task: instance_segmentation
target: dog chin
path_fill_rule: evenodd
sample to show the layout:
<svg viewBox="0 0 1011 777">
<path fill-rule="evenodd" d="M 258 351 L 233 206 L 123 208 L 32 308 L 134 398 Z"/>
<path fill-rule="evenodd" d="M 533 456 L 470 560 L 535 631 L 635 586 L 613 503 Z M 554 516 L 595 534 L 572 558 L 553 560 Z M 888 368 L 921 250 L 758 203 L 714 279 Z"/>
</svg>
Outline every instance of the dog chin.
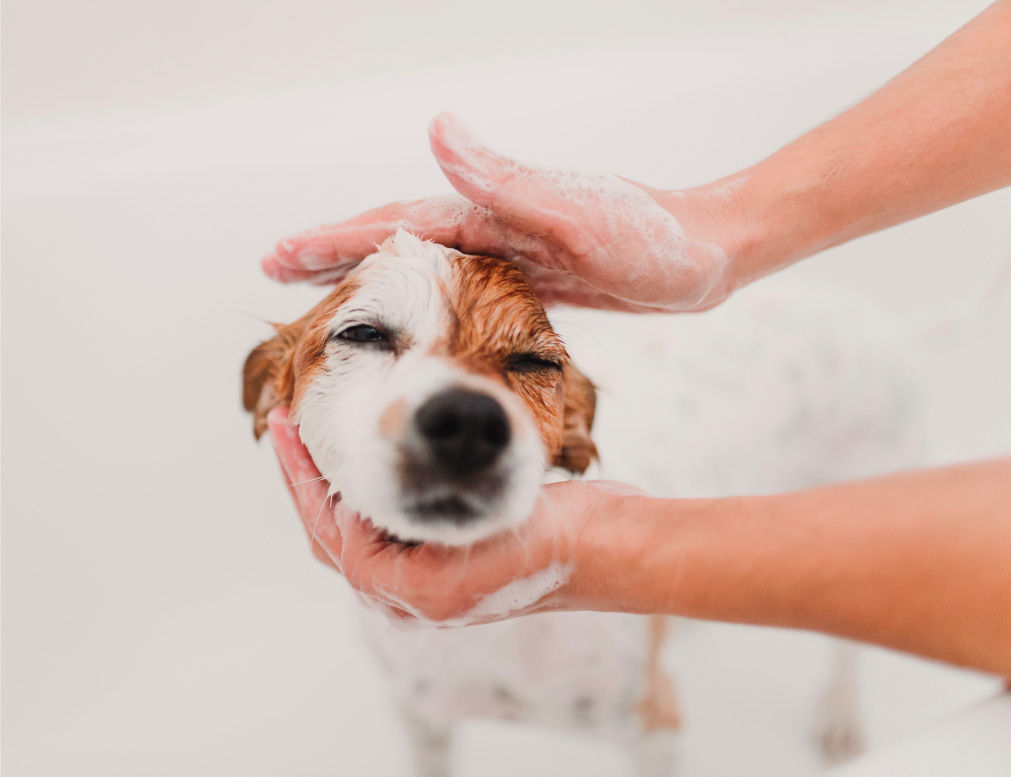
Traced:
<svg viewBox="0 0 1011 777">
<path fill-rule="evenodd" d="M 361 504 L 352 499 L 345 499 L 345 506 L 368 517 L 374 526 L 402 542 L 424 542 L 455 546 L 467 546 L 519 526 L 526 521 L 535 506 L 539 483 L 539 479 L 528 487 L 509 489 L 508 496 L 490 499 L 446 490 L 401 496 L 395 505 Z"/>
</svg>

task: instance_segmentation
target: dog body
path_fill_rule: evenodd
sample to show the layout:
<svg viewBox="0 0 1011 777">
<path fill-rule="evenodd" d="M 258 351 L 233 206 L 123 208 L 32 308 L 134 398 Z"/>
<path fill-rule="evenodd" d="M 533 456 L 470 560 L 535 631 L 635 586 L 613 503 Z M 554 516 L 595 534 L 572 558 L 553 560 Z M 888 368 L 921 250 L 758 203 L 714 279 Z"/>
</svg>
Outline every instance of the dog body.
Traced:
<svg viewBox="0 0 1011 777">
<path fill-rule="evenodd" d="M 647 707 L 655 697 L 649 667 L 651 637 L 647 618 L 624 614 L 585 612 L 546 613 L 460 629 L 396 629 L 376 611 L 362 609 L 365 632 L 374 652 L 390 679 L 394 697 L 406 723 L 419 774 L 442 775 L 449 773 L 449 749 L 455 725 L 468 719 L 495 719 L 556 728 L 576 729 L 607 738 L 628 749 L 634 763 L 655 761 L 639 767 L 643 774 L 667 775 L 676 753 L 677 711 L 670 697 L 665 721 Z"/>
<path fill-rule="evenodd" d="M 526 517 L 549 467 L 580 476 L 602 450 L 601 473 L 666 497 L 714 496 L 789 490 L 914 464 L 917 436 L 900 349 L 883 341 L 868 308 L 833 291 L 748 293 L 700 316 L 631 316 L 559 310 L 552 316 L 577 361 L 599 388 L 599 413 L 591 383 L 578 371 L 522 276 L 506 261 L 465 256 L 399 232 L 306 316 L 254 351 L 246 365 L 245 403 L 260 434 L 269 407 L 290 402 L 303 440 L 324 477 L 341 488 L 345 503 L 401 539 L 465 544 L 517 525 Z M 462 629 L 397 630 L 375 611 L 362 614 L 373 650 L 391 677 L 393 692 L 406 722 L 420 775 L 447 774 L 452 727 L 464 718 L 482 717 L 581 728 L 625 743 L 640 774 L 666 775 L 672 766 L 679 714 L 660 659 L 665 620 L 608 613 L 549 613 Z M 820 714 L 818 737 L 830 756 L 846 755 L 858 742 L 851 655 L 844 651 Z M 565 570 L 548 570 L 545 580 L 525 581 L 522 596 L 537 600 Z"/>
<path fill-rule="evenodd" d="M 882 474 L 919 463 L 923 441 L 907 344 L 891 320 L 861 296 L 821 284 L 793 283 L 776 276 L 738 293 L 724 304 L 704 314 L 676 315 L 605 314 L 562 307 L 551 318 L 573 359 L 596 385 L 598 402 L 593 431 L 603 477 L 630 483 L 658 496 L 687 498 L 784 492 L 836 481 Z"/>
</svg>

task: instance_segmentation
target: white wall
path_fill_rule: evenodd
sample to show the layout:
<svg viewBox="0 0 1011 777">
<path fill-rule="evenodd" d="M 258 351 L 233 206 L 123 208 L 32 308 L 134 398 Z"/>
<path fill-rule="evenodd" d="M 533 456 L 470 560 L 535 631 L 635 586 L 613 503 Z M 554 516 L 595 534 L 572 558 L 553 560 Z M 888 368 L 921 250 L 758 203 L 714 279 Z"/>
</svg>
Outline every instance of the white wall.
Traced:
<svg viewBox="0 0 1011 777">
<path fill-rule="evenodd" d="M 442 107 L 457 109 L 493 144 L 532 161 L 612 170 L 661 186 L 690 186 L 752 162 L 880 84 L 970 17 L 983 2 L 890 0 L 826 4 L 788 0 L 618 4 L 565 2 L 360 4 L 215 2 L 137 3 L 9 0 L 4 6 L 3 463 L 3 764 L 11 775 L 394 774 L 405 764 L 379 677 L 352 626 L 353 603 L 340 579 L 313 563 L 266 448 L 256 448 L 238 403 L 239 367 L 248 348 L 266 332 L 261 319 L 294 317 L 319 296 L 319 289 L 280 288 L 259 276 L 257 259 L 284 233 L 385 202 L 448 189 L 427 153 L 425 122 Z M 885 305 L 920 317 L 955 309 L 966 313 L 922 355 L 935 462 L 1008 451 L 1011 440 L 1008 293 L 1001 291 L 982 309 L 975 302 L 1011 255 L 1011 195 L 1004 191 L 827 253 L 792 271 L 858 286 Z M 692 626 L 675 649 L 690 719 L 688 773 L 729 774 L 759 762 L 778 775 L 810 769 L 801 726 L 825 648 L 820 637 L 732 627 Z M 872 650 L 864 674 L 873 742 L 886 743 L 995 688 L 991 680 Z M 462 763 L 483 774 L 560 771 L 618 775 L 623 762 L 596 742 L 475 725 L 463 740 Z"/>
</svg>

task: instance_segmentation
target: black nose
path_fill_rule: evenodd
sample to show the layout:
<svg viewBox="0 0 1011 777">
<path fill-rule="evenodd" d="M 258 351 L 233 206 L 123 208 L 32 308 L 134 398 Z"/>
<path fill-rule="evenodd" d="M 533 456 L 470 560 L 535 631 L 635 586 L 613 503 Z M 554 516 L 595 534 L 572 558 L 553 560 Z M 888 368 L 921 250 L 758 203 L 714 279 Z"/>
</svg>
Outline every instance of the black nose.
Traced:
<svg viewBox="0 0 1011 777">
<path fill-rule="evenodd" d="M 504 410 L 496 400 L 485 394 L 459 389 L 449 389 L 434 396 L 419 408 L 415 417 L 416 425 L 438 463 L 457 475 L 468 475 L 476 472 L 492 463 L 510 441 L 510 426 Z"/>
</svg>

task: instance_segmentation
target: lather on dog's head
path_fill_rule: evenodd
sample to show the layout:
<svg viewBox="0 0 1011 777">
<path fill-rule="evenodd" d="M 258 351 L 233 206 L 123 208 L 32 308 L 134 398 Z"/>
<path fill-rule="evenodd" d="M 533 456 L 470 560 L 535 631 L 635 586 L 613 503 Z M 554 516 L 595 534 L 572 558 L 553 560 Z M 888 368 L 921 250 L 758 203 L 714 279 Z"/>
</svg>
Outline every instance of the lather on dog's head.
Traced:
<svg viewBox="0 0 1011 777">
<path fill-rule="evenodd" d="M 537 297 L 518 268 L 507 260 L 465 255 L 400 231 L 357 267 L 326 299 L 248 354 L 244 369 L 244 406 L 253 414 L 256 437 L 266 429 L 266 414 L 277 405 L 288 404 L 301 437 L 321 473 L 341 492 L 344 504 L 401 539 L 465 544 L 519 524 L 531 511 L 546 468 L 554 465 L 581 474 L 597 455 L 589 435 L 596 401 L 593 385 L 572 366 Z"/>
</svg>

